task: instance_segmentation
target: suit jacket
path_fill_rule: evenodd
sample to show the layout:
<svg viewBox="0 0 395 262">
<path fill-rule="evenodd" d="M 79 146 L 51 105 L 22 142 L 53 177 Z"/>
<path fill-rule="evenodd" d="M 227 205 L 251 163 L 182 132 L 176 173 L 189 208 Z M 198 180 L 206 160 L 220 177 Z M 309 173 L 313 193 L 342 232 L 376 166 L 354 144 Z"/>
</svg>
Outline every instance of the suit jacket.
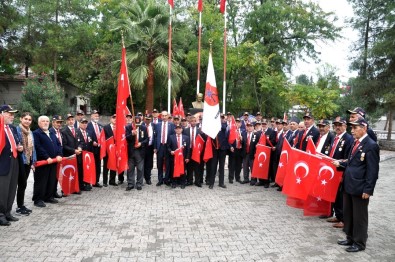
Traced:
<svg viewBox="0 0 395 262">
<path fill-rule="evenodd" d="M 167 139 L 168 139 L 170 135 L 175 134 L 175 128 L 174 124 L 167 121 L 168 122 L 161 122 L 155 125 L 154 130 L 154 134 L 155 134 L 153 143 L 154 145 L 154 149 L 159 149 L 161 145 L 162 131 L 162 126 L 164 123 L 167 124 Z"/>
<path fill-rule="evenodd" d="M 248 155 L 250 159 L 254 159 L 256 150 L 256 146 L 258 142 L 260 137 L 260 133 L 258 132 L 251 132 L 251 136 L 249 146 L 249 152 L 247 149 L 248 145 L 248 132 L 246 131 L 242 133 L 242 140 L 245 141 L 244 144 L 243 151 L 242 155 L 244 156 Z M 248 153 L 246 152 L 248 151 Z"/>
<path fill-rule="evenodd" d="M 371 195 L 373 195 L 374 190 L 376 182 L 378 178 L 379 168 L 379 163 L 380 159 L 379 152 L 380 150 L 378 144 L 372 140 L 369 136 L 366 136 L 361 142 L 357 148 L 356 152 L 353 154 L 350 152 L 348 160 L 345 164 L 346 165 L 345 170 L 343 177 L 343 184 L 345 192 L 351 195 L 360 196 L 364 193 Z"/>
<path fill-rule="evenodd" d="M 335 159 L 347 159 L 351 150 L 352 144 L 353 146 L 354 138 L 350 134 L 346 132 L 339 140 L 336 146 L 333 157 Z M 330 150 L 332 150 L 332 147 L 334 142 L 333 142 Z"/>
<path fill-rule="evenodd" d="M 320 153 L 327 155 L 329 155 L 331 147 L 332 143 L 333 145 L 334 135 L 330 132 L 328 132 L 328 134 L 326 138 Z"/>
<path fill-rule="evenodd" d="M 77 129 L 74 129 L 76 134 L 76 137 L 75 137 L 68 126 L 67 126 L 62 129 L 62 139 L 63 151 L 63 155 L 67 157 L 72 155 L 75 154 L 75 150 L 78 148 L 79 144 L 77 137 Z"/>
<path fill-rule="evenodd" d="M 78 147 L 82 148 L 82 150 L 92 152 L 93 146 L 92 134 L 86 128 L 86 140 L 80 128 L 78 128 L 77 131 L 76 135 L 78 143 Z"/>
<path fill-rule="evenodd" d="M 301 132 L 297 129 L 294 131 L 290 131 L 292 132 L 289 138 L 288 137 L 288 142 L 289 142 L 291 147 L 296 147 L 297 144 L 300 136 L 303 135 L 303 132 Z"/>
<path fill-rule="evenodd" d="M 99 143 L 99 137 L 97 137 L 95 130 L 95 129 L 92 122 L 89 122 L 87 126 L 88 133 L 89 132 L 90 132 L 92 140 L 97 143 Z M 97 123 L 99 131 L 99 135 L 101 131 L 103 128 L 103 126 L 101 124 Z"/>
<path fill-rule="evenodd" d="M 225 122 L 226 123 L 221 123 L 221 129 L 217 135 L 219 144 L 221 150 L 228 150 L 230 149 L 230 145 L 228 140 L 229 136 L 229 132 L 227 129 L 227 123 Z"/>
<path fill-rule="evenodd" d="M 182 140 L 183 152 L 184 160 L 187 159 L 189 159 L 190 143 L 190 139 L 188 136 L 181 134 Z M 178 149 L 177 135 L 175 134 L 171 134 L 173 135 L 170 135 L 167 142 L 168 146 L 167 149 L 170 154 L 172 150 L 173 151 L 174 151 Z M 174 157 L 173 155 L 172 158 Z"/>
<path fill-rule="evenodd" d="M 49 138 L 48 136 L 42 129 L 38 128 L 33 133 L 35 144 L 34 144 L 37 156 L 37 160 L 46 160 L 49 158 L 54 158 L 58 156 L 63 156 L 62 149 L 62 147 L 54 132 L 53 131 L 49 131 Z"/>
<path fill-rule="evenodd" d="M 188 159 L 191 159 L 192 153 L 193 152 L 191 135 L 191 127 L 188 127 L 183 130 L 182 134 L 188 136 L 190 144 L 190 147 Z M 196 126 L 195 127 L 195 131 L 194 136 L 195 134 L 194 141 L 195 143 L 196 139 L 197 135 L 201 135 L 203 139 L 203 137 L 201 129 Z M 203 150 L 202 151 L 203 153 Z"/>
<path fill-rule="evenodd" d="M 125 132 L 128 148 L 128 155 L 131 156 L 134 150 L 138 150 L 141 154 L 141 156 L 145 156 L 145 149 L 148 145 L 149 139 L 147 129 L 147 127 L 143 125 L 137 126 L 136 131 L 137 129 L 138 135 L 138 142 L 142 144 L 139 148 L 135 149 L 136 137 L 137 136 L 133 135 L 132 136 L 133 126 L 130 124 L 126 126 L 126 128 Z"/>
<path fill-rule="evenodd" d="M 303 150 L 301 151 L 306 151 L 307 144 L 308 140 L 308 137 L 311 137 L 315 145 L 320 135 L 319 130 L 314 126 L 312 126 L 308 132 L 306 134 L 303 140 L 302 141 L 303 135 L 303 133 L 300 133 L 299 136 L 298 142 L 296 146 L 296 148 Z"/>
<path fill-rule="evenodd" d="M 10 162 L 11 157 L 13 157 L 11 150 L 11 144 L 7 136 L 7 134 L 5 134 L 6 142 L 4 147 L 0 155 L 0 176 L 7 176 L 10 170 Z M 9 125 L 11 131 L 14 137 L 15 142 L 17 146 L 21 142 L 16 129 L 14 125 Z"/>
</svg>

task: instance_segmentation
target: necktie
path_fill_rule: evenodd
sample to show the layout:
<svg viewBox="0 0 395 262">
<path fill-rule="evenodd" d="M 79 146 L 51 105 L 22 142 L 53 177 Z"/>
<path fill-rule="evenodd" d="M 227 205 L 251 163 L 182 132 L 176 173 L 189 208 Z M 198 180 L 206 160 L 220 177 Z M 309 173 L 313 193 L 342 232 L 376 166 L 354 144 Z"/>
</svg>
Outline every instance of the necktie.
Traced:
<svg viewBox="0 0 395 262">
<path fill-rule="evenodd" d="M 322 137 L 323 136 L 320 136 L 316 143 L 316 148 L 318 146 Z"/>
<path fill-rule="evenodd" d="M 98 129 L 98 124 L 96 123 L 94 123 L 95 135 L 96 133 L 97 140 L 99 138 L 100 134 L 99 127 Z"/>
<path fill-rule="evenodd" d="M 195 137 L 194 136 L 194 127 L 192 127 L 192 131 L 191 144 L 191 148 L 193 148 L 194 144 Z"/>
<path fill-rule="evenodd" d="M 338 143 L 339 137 L 340 136 L 336 136 L 334 142 L 333 142 L 331 150 L 329 156 L 332 157 L 333 157 L 335 151 Z"/>
<path fill-rule="evenodd" d="M 15 140 L 13 135 L 8 125 L 6 125 L 6 130 L 5 128 L 7 135 L 7 136 L 11 146 L 11 150 L 14 158 L 18 157 L 17 156 L 17 149 Z"/>
<path fill-rule="evenodd" d="M 135 145 L 135 147 L 137 147 L 139 142 L 139 129 L 137 128 L 135 128 L 136 132 Z"/>
<path fill-rule="evenodd" d="M 180 135 L 177 135 L 177 141 L 178 147 L 176 148 L 181 148 L 181 142 Z"/>
<path fill-rule="evenodd" d="M 70 127 L 72 133 L 75 138 L 75 132 L 74 127 Z"/>
<path fill-rule="evenodd" d="M 248 133 L 247 140 L 247 149 L 246 150 L 248 154 L 250 150 L 250 141 L 251 133 Z"/>
<path fill-rule="evenodd" d="M 82 131 L 85 143 L 86 141 L 87 143 L 87 138 L 86 133 L 83 129 Z"/>
<path fill-rule="evenodd" d="M 162 122 L 162 127 L 161 142 L 163 144 L 165 144 L 166 140 L 165 142 L 165 130 L 166 132 L 165 124 L 166 123 Z"/>
<path fill-rule="evenodd" d="M 302 149 L 303 140 L 305 139 L 307 132 L 307 128 L 306 131 L 305 129 L 302 137 L 300 141 L 300 144 L 299 149 Z"/>
<path fill-rule="evenodd" d="M 62 141 L 60 132 L 57 128 L 56 130 L 58 139 L 61 145 L 62 145 Z"/>
<path fill-rule="evenodd" d="M 238 136 L 236 140 L 236 148 L 239 149 L 241 148 L 241 144 L 240 137 L 241 133 L 240 135 L 240 129 L 238 129 Z"/>
<path fill-rule="evenodd" d="M 352 151 L 352 155 L 354 155 L 360 143 L 360 142 L 358 139 L 355 143 L 355 144 Z"/>
</svg>

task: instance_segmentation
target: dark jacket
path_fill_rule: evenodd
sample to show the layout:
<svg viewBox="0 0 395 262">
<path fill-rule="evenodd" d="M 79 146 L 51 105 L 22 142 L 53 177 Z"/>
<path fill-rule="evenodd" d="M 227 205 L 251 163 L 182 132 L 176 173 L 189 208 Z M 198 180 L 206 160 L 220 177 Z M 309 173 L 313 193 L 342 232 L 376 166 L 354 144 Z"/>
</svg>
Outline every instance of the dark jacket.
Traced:
<svg viewBox="0 0 395 262">
<path fill-rule="evenodd" d="M 138 150 L 140 151 L 142 156 L 144 156 L 145 152 L 145 148 L 147 147 L 149 140 L 148 134 L 146 126 L 143 125 L 137 126 L 138 138 L 138 142 L 142 144 L 139 148 L 135 149 L 136 137 L 136 136 L 132 134 L 133 128 L 134 127 L 130 124 L 126 126 L 126 128 L 125 132 L 128 148 L 128 155 L 131 156 L 134 150 Z"/>
<path fill-rule="evenodd" d="M 10 170 L 10 158 L 13 157 L 11 150 L 11 145 L 9 140 L 8 139 L 7 134 L 4 134 L 6 139 L 5 138 L 6 142 L 5 145 L 0 155 L 0 176 L 7 176 Z M 16 128 L 12 125 L 9 125 L 10 129 L 13 134 L 16 145 L 17 145 L 21 142 L 18 135 Z"/>
<path fill-rule="evenodd" d="M 53 131 L 49 131 L 49 138 L 48 135 L 40 128 L 33 131 L 33 135 L 35 140 L 35 144 L 34 144 L 37 156 L 38 161 L 42 160 L 46 160 L 49 158 L 54 158 L 58 156 L 63 156 L 62 151 L 62 147 L 54 132 Z"/>
</svg>

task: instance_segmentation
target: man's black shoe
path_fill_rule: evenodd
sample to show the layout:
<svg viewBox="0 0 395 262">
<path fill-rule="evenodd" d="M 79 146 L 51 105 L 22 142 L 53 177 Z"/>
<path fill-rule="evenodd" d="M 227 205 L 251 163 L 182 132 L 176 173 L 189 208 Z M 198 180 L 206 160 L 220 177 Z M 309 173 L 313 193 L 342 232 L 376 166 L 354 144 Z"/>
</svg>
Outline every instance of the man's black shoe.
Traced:
<svg viewBox="0 0 395 262">
<path fill-rule="evenodd" d="M 118 186 L 118 184 L 114 182 L 110 182 L 112 183 L 109 183 L 109 185 L 116 186 Z"/>
<path fill-rule="evenodd" d="M 199 183 L 195 183 L 195 187 L 196 186 L 201 188 L 203 186 Z"/>
<path fill-rule="evenodd" d="M 269 188 L 269 184 L 264 184 L 264 188 Z"/>
<path fill-rule="evenodd" d="M 240 179 L 236 179 L 236 182 L 241 183 L 241 180 Z"/>
<path fill-rule="evenodd" d="M 362 251 L 365 249 L 363 248 L 358 245 L 354 243 L 354 244 L 347 248 L 346 249 L 347 252 L 357 252 Z"/>
<path fill-rule="evenodd" d="M 277 190 L 278 191 L 282 192 L 280 191 L 282 191 L 282 187 L 278 187 Z"/>
<path fill-rule="evenodd" d="M 218 186 L 222 188 L 227 188 L 226 185 L 223 184 L 221 185 Z"/>
<path fill-rule="evenodd" d="M 172 184 L 168 181 L 163 183 L 167 186 L 171 186 Z"/>
<path fill-rule="evenodd" d="M 142 190 L 142 187 L 141 186 L 137 186 L 137 190 Z"/>
<path fill-rule="evenodd" d="M 97 183 L 93 185 L 93 187 L 102 188 L 103 186 L 98 183 Z"/>
<path fill-rule="evenodd" d="M 183 184 L 179 187 L 181 187 L 181 189 L 185 189 L 185 184 Z"/>
<path fill-rule="evenodd" d="M 54 196 L 54 198 L 62 198 L 62 195 L 60 195 L 56 192 Z"/>
<path fill-rule="evenodd" d="M 275 183 L 269 187 L 273 188 L 278 187 L 280 186 L 276 183 Z"/>
<path fill-rule="evenodd" d="M 161 186 L 163 183 L 164 182 L 159 182 L 155 185 L 157 186 Z"/>
<path fill-rule="evenodd" d="M 209 185 L 209 189 L 213 189 L 214 186 L 213 185 Z"/>
<path fill-rule="evenodd" d="M 126 189 L 126 191 L 130 191 L 130 190 L 134 189 L 134 186 L 128 186 Z"/>
<path fill-rule="evenodd" d="M 229 183 L 232 184 L 233 184 L 233 180 L 229 180 Z"/>
<path fill-rule="evenodd" d="M 145 184 L 151 185 L 152 184 L 151 180 L 149 180 L 145 182 L 147 183 Z"/>
<path fill-rule="evenodd" d="M 40 200 L 40 201 L 35 202 L 34 205 L 37 207 L 46 207 L 46 206 L 44 202 Z"/>
<path fill-rule="evenodd" d="M 239 183 L 243 184 L 246 184 L 250 182 L 249 180 L 244 180 Z"/>
<path fill-rule="evenodd" d="M 119 186 L 120 185 L 124 183 L 124 181 L 118 181 Z"/>
<path fill-rule="evenodd" d="M 340 245 L 347 246 L 351 246 L 353 243 L 353 241 L 348 239 L 344 240 L 339 240 L 337 243 Z"/>
<path fill-rule="evenodd" d="M 54 204 L 59 203 L 59 201 L 53 198 L 51 198 L 45 201 L 43 202 Z"/>
<path fill-rule="evenodd" d="M 108 184 L 106 183 L 103 184 L 104 187 L 108 187 Z"/>
<path fill-rule="evenodd" d="M 19 219 L 11 215 L 7 215 L 9 216 L 6 216 L 6 220 L 10 222 L 14 222 L 19 221 Z"/>
<path fill-rule="evenodd" d="M 0 217 L 0 226 L 9 226 L 12 224 L 4 217 Z"/>
</svg>

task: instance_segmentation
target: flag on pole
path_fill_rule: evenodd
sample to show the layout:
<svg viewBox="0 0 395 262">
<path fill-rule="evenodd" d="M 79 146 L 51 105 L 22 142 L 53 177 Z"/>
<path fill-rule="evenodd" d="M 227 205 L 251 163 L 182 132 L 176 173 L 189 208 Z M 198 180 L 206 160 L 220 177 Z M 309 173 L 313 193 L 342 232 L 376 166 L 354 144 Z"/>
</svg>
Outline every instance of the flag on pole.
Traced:
<svg viewBox="0 0 395 262">
<path fill-rule="evenodd" d="M 173 7 L 174 9 L 174 4 L 173 0 L 168 0 L 168 2 L 172 9 Z"/>
<path fill-rule="evenodd" d="M 184 106 L 183 108 L 182 98 L 180 97 L 178 108 L 179 114 L 181 117 L 185 117 Z"/>
<path fill-rule="evenodd" d="M 209 55 L 209 60 L 208 64 L 206 85 L 204 101 L 203 116 L 202 127 L 202 131 L 213 139 L 216 137 L 221 128 L 221 124 L 219 103 L 219 99 L 214 70 L 212 58 L 212 54 L 211 49 Z"/>
<path fill-rule="evenodd" d="M 179 109 L 177 105 L 176 99 L 174 97 L 173 102 L 173 110 L 172 115 L 174 116 L 179 115 Z"/>
<path fill-rule="evenodd" d="M 308 140 L 306 148 L 306 152 L 310 154 L 315 155 L 316 153 L 316 148 L 313 141 L 311 137 L 309 137 Z"/>
<path fill-rule="evenodd" d="M 255 159 L 254 159 L 252 171 L 251 173 L 251 177 L 255 178 L 264 179 L 268 179 L 270 161 L 271 151 L 271 147 L 266 147 L 268 146 L 258 144 L 256 147 Z"/>
<path fill-rule="evenodd" d="M 229 131 L 229 135 L 228 140 L 229 144 L 233 144 L 234 142 L 237 138 L 238 134 L 235 120 L 233 116 L 232 117 Z"/>
<path fill-rule="evenodd" d="M 198 0 L 198 11 L 201 12 L 202 12 L 203 8 L 203 0 Z"/>
<path fill-rule="evenodd" d="M 191 159 L 198 163 L 200 163 L 200 159 L 202 150 L 204 146 L 204 141 L 200 134 L 199 133 L 196 137 L 193 149 L 192 150 L 192 155 Z"/>
<path fill-rule="evenodd" d="M 223 15 L 225 12 L 226 4 L 226 0 L 221 0 L 220 3 L 220 11 Z"/>
<path fill-rule="evenodd" d="M 211 138 L 208 136 L 206 141 L 205 146 L 203 158 L 204 162 L 208 162 L 212 157 L 213 159 L 213 155 L 212 142 Z"/>
<path fill-rule="evenodd" d="M 100 149 L 100 159 L 103 159 L 106 155 L 106 150 L 107 150 L 105 134 L 104 129 L 102 129 L 100 135 L 99 139 Z"/>
<path fill-rule="evenodd" d="M 84 151 L 82 151 L 83 165 L 83 181 L 89 184 L 95 185 L 96 183 L 96 171 L 95 160 L 94 156 L 92 152 Z"/>
</svg>

